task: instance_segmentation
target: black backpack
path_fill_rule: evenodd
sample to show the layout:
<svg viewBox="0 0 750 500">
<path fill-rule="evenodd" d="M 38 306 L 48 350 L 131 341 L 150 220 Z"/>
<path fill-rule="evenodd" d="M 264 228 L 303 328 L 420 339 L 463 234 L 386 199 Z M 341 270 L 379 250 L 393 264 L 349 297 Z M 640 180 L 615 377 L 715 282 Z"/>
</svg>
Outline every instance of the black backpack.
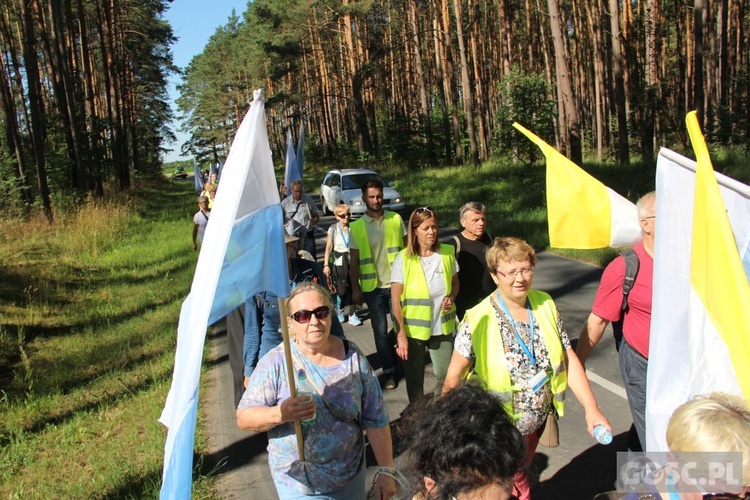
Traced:
<svg viewBox="0 0 750 500">
<path fill-rule="evenodd" d="M 634 250 L 631 248 L 619 254 L 624 258 L 625 264 L 625 272 L 622 291 L 623 295 L 623 299 L 621 307 L 621 315 L 619 320 L 612 323 L 613 332 L 616 344 L 616 348 L 618 352 L 623 338 L 623 324 L 624 316 L 629 308 L 628 301 L 628 295 L 633 286 L 639 270 L 639 258 Z"/>
</svg>

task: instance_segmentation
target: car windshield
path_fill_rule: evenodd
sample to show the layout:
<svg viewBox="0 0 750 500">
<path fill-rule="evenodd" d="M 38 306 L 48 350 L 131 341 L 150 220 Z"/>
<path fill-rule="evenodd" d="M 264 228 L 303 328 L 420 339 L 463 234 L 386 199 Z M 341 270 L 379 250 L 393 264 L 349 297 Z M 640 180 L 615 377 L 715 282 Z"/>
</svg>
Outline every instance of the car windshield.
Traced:
<svg viewBox="0 0 750 500">
<path fill-rule="evenodd" d="M 384 187 L 388 185 L 379 175 L 371 173 L 360 173 L 354 174 L 346 175 L 342 177 L 342 189 L 345 190 L 356 189 L 360 189 L 362 184 L 369 179 L 373 178 L 378 180 L 383 183 Z"/>
</svg>

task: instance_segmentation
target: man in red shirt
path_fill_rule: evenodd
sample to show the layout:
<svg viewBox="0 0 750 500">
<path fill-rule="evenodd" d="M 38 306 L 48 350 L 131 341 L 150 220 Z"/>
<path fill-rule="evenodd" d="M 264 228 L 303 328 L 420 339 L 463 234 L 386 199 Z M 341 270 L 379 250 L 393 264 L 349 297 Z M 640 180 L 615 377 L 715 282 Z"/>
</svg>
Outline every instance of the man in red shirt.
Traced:
<svg viewBox="0 0 750 500">
<path fill-rule="evenodd" d="M 623 282 L 625 275 L 625 262 L 622 256 L 617 257 L 605 269 L 593 304 L 592 311 L 579 336 L 576 352 L 583 365 L 593 347 L 599 342 L 607 325 L 622 318 L 623 341 L 619 351 L 619 363 L 634 424 L 642 449 L 645 449 L 645 418 L 647 369 L 649 349 L 652 296 L 653 261 L 656 197 L 653 191 L 638 199 L 637 210 L 643 238 L 633 249 L 638 256 L 640 264 L 637 276 L 628 296 L 628 309 L 622 312 L 623 294 Z"/>
</svg>

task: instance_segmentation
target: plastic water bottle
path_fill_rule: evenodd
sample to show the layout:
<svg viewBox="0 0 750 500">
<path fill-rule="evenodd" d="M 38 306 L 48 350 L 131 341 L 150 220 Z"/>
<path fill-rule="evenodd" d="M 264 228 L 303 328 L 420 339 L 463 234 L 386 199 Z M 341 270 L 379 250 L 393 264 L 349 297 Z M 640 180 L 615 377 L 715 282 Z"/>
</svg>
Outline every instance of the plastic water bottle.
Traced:
<svg viewBox="0 0 750 500">
<path fill-rule="evenodd" d="M 611 443 L 613 438 L 611 431 L 602 425 L 598 425 L 594 427 L 593 434 L 594 437 L 597 442 L 604 445 L 607 445 Z"/>
<path fill-rule="evenodd" d="M 303 369 L 299 369 L 297 373 L 296 390 L 297 388 L 297 396 L 302 396 L 309 397 L 311 401 L 314 401 L 313 394 L 313 389 L 310 383 L 307 378 L 305 371 Z M 301 421 L 302 424 L 309 424 L 315 421 L 315 413 L 313 413 L 312 417 Z"/>
</svg>

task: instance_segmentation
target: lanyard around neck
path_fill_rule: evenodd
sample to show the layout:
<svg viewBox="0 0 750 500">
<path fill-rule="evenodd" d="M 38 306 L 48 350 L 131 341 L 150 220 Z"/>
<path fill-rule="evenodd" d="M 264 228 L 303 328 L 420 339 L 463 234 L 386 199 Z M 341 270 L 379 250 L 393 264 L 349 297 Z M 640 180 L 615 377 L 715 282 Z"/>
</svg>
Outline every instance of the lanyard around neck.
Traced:
<svg viewBox="0 0 750 500">
<path fill-rule="evenodd" d="M 348 250 L 349 246 L 350 237 L 345 236 L 343 232 L 341 223 L 338 223 L 337 225 L 342 239 L 344 242 Z"/>
<path fill-rule="evenodd" d="M 535 356 L 533 351 L 534 345 L 535 330 L 530 303 L 527 298 L 526 304 L 529 321 L 530 338 L 531 350 L 529 348 L 520 335 L 515 321 L 512 316 L 499 291 L 497 295 L 498 301 L 510 324 L 514 334 L 519 343 L 521 348 L 530 360 L 533 367 L 536 365 Z"/>
</svg>

